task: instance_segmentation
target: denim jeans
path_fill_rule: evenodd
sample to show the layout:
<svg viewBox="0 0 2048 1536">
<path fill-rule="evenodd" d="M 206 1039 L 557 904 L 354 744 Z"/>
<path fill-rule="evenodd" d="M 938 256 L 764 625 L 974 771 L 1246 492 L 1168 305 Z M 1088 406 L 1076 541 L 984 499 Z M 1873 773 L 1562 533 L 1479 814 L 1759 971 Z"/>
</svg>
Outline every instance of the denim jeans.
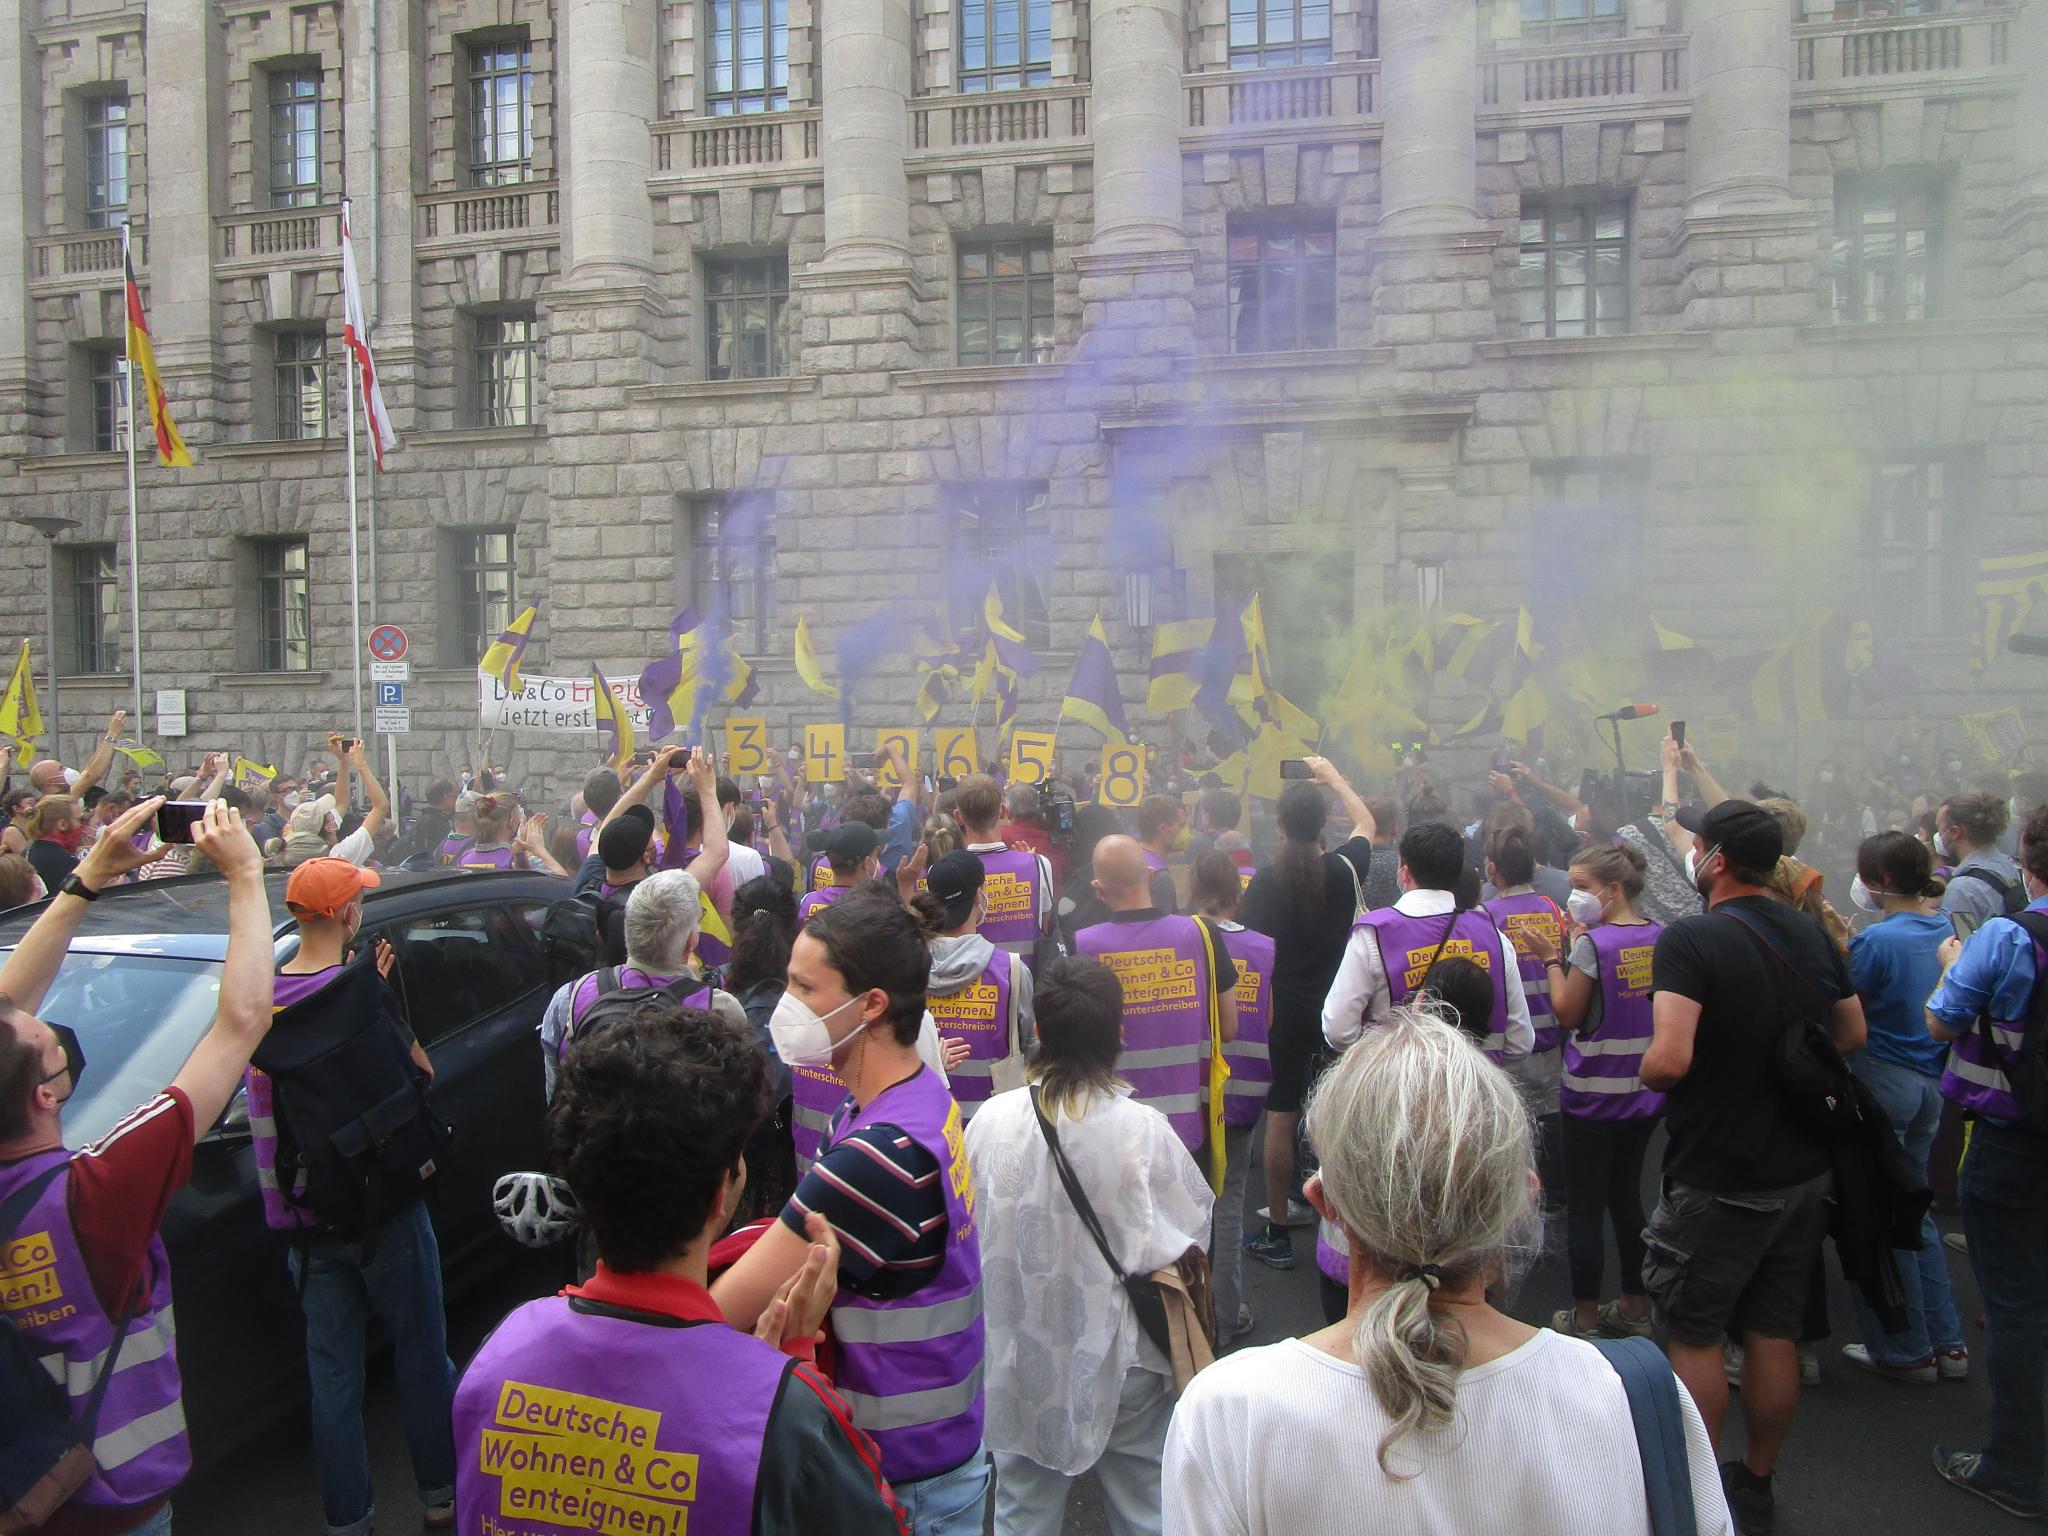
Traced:
<svg viewBox="0 0 2048 1536">
<path fill-rule="evenodd" d="M 1873 1360 L 1889 1365 L 1917 1365 L 1927 1362 L 1934 1351 L 1961 1348 L 1965 1339 L 1954 1301 L 1947 1256 L 1931 1213 L 1924 1219 L 1920 1251 L 1897 1250 L 1895 1254 L 1908 1310 L 1908 1328 L 1902 1334 L 1885 1331 L 1858 1287 L 1851 1287 L 1864 1342 Z M 1852 1070 L 1877 1099 L 1915 1167 L 1925 1169 L 1939 1123 L 1942 1103 L 1937 1079 L 1862 1051 L 1851 1058 Z"/>
<path fill-rule="evenodd" d="M 1978 1476 L 1983 1482 L 2032 1497 L 2040 1495 L 2044 1468 L 2044 1360 L 2041 1329 L 2048 1307 L 2048 1136 L 1981 1118 L 1977 1119 L 1959 1183 L 1965 1231 L 1986 1314 L 1988 1370 L 1991 1390 L 1991 1430 Z"/>
<path fill-rule="evenodd" d="M 1158 1536 L 1161 1529 L 1161 1456 L 1174 1405 L 1171 1379 L 1133 1366 L 1125 1376 L 1116 1419 L 1103 1452 L 1092 1468 L 1100 1487 L 1112 1536 Z M 1075 1479 L 1018 1454 L 997 1452 L 996 1536 L 1061 1536 L 1068 1493 Z"/>
<path fill-rule="evenodd" d="M 172 1504 L 167 1500 L 149 1519 L 129 1532 L 124 1536 L 171 1536 L 172 1528 Z"/>
<path fill-rule="evenodd" d="M 992 1493 L 991 1467 L 985 1451 L 979 1449 L 959 1467 L 923 1480 L 893 1483 L 892 1488 L 908 1520 L 911 1536 L 982 1536 Z"/>
<path fill-rule="evenodd" d="M 1263 1118 L 1252 1127 L 1225 1126 L 1224 1133 L 1227 1162 L 1224 1189 L 1213 1206 L 1210 1258 L 1218 1353 L 1226 1352 L 1235 1336 L 1239 1307 L 1242 1298 L 1244 1259 L 1242 1241 L 1246 1191 L 1253 1159 L 1254 1135 L 1263 1124 Z"/>
<path fill-rule="evenodd" d="M 309 1388 L 314 1447 L 330 1536 L 367 1536 L 372 1524 L 374 1501 L 362 1416 L 368 1321 L 373 1310 L 391 1336 L 409 1451 L 422 1502 L 430 1506 L 452 1500 L 455 1477 L 451 1406 L 456 1374 L 447 1352 L 439 1247 L 423 1202 L 417 1202 L 382 1228 L 367 1264 L 360 1261 L 358 1245 L 316 1235 L 308 1249 L 302 1303 L 306 1321 Z M 295 1249 L 291 1266 L 297 1276 L 301 1259 Z"/>
</svg>

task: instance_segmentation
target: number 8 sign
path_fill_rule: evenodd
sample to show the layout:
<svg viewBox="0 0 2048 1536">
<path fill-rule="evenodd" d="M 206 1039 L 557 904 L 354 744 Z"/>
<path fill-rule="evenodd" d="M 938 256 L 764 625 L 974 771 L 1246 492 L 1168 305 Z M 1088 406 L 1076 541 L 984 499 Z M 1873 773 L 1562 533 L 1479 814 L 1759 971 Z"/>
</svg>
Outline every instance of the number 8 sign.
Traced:
<svg viewBox="0 0 2048 1536">
<path fill-rule="evenodd" d="M 1146 749 L 1141 745 L 1121 745 L 1106 748 L 1102 760 L 1102 775 L 1098 790 L 1098 799 L 1106 806 L 1128 808 L 1140 805 L 1145 793 Z"/>
</svg>

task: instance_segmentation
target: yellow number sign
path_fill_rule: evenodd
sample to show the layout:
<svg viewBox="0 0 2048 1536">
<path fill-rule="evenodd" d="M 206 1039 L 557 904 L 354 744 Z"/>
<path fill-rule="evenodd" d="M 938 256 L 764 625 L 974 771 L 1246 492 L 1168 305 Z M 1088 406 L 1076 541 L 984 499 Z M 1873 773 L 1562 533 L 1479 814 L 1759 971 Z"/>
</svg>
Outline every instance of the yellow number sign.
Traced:
<svg viewBox="0 0 2048 1536">
<path fill-rule="evenodd" d="M 724 726 L 726 755 L 728 759 L 727 772 L 736 777 L 765 774 L 771 767 L 766 722 L 763 717 L 728 717 Z"/>
<path fill-rule="evenodd" d="M 890 763 L 891 750 L 901 757 L 907 771 L 913 780 L 917 777 L 920 739 L 920 730 L 912 729 L 878 729 L 875 740 L 877 762 L 875 778 L 879 788 L 896 789 L 901 782 Z"/>
<path fill-rule="evenodd" d="M 1011 777 L 1016 781 L 1031 784 L 1043 784 L 1052 778 L 1056 739 L 1054 733 L 1016 729 L 1011 736 Z"/>
<path fill-rule="evenodd" d="M 973 727 L 936 729 L 933 736 L 937 776 L 959 779 L 979 772 L 981 764 L 978 748 L 977 731 Z"/>
<path fill-rule="evenodd" d="M 1123 808 L 1136 807 L 1145 797 L 1146 749 L 1141 745 L 1108 746 L 1103 753 L 1101 779 L 1098 790 L 1099 801 L 1104 805 Z"/>
<path fill-rule="evenodd" d="M 844 780 L 846 769 L 846 732 L 843 724 L 814 724 L 805 726 L 805 757 L 807 779 L 813 783 L 838 782 Z"/>
</svg>

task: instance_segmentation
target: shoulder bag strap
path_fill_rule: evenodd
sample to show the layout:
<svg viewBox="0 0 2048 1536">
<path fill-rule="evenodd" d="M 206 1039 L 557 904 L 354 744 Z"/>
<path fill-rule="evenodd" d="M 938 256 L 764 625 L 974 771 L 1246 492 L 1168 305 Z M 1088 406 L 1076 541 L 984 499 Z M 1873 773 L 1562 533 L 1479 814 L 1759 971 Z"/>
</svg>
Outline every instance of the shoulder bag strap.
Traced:
<svg viewBox="0 0 2048 1536">
<path fill-rule="evenodd" d="M 1056 1170 L 1070 1200 L 1102 1256 L 1120 1283 L 1130 1278 L 1114 1254 L 1098 1219 L 1066 1157 L 1055 1130 L 1043 1107 L 1038 1087 L 1034 1083 L 1029 1090 L 1034 1113 L 1053 1158 Z"/>
<path fill-rule="evenodd" d="M 1005 1056 L 1020 1054 L 1024 1051 L 1024 1043 L 1021 1037 L 1021 1008 L 1020 979 L 1025 967 L 1021 954 L 1008 953 L 1008 991 Z"/>
<path fill-rule="evenodd" d="M 1209 1102 L 1205 1125 L 1209 1167 L 1209 1181 L 1214 1192 L 1220 1196 L 1224 1188 L 1227 1156 L 1223 1131 L 1223 1107 L 1230 1071 L 1221 1034 L 1221 1010 L 1225 1002 L 1221 992 L 1217 940 L 1205 919 L 1196 916 L 1193 920 L 1202 939 L 1208 968 L 1207 1009 L 1210 1027 Z M 1233 1010 L 1236 1006 L 1234 992 L 1228 1001 Z"/>
<path fill-rule="evenodd" d="M 1652 1536 L 1697 1536 L 1684 1415 L 1677 1394 L 1676 1379 L 1667 1360 L 1650 1339 L 1591 1340 L 1623 1383 L 1636 1437 Z"/>
<path fill-rule="evenodd" d="M 1728 917 L 1748 932 L 1755 941 L 1780 964 L 1809 995 L 1821 1003 L 1824 1023 L 1833 1010 L 1834 1000 L 1827 998 L 1785 953 L 1775 940 L 1758 925 L 1738 911 L 1724 907 L 1714 909 L 1716 914 Z"/>
<path fill-rule="evenodd" d="M 1434 952 L 1421 980 L 1411 991 L 1411 997 L 1418 996 L 1427 989 L 1431 977 L 1455 931 L 1456 923 L 1464 913 L 1475 909 L 1458 908 L 1455 905 L 1450 915 L 1445 934 Z"/>
<path fill-rule="evenodd" d="M 1354 921 L 1366 911 L 1365 898 L 1362 881 L 1355 863 L 1340 852 L 1331 855 L 1338 858 L 1348 874 L 1354 890 Z"/>
</svg>

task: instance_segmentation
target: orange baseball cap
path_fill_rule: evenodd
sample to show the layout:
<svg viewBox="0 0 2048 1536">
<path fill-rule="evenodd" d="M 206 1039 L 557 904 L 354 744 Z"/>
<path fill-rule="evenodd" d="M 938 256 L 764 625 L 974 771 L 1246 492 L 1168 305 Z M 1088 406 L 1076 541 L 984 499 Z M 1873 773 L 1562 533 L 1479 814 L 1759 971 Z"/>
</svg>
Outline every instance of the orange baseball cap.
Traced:
<svg viewBox="0 0 2048 1536">
<path fill-rule="evenodd" d="M 297 917 L 319 919 L 336 917 L 363 889 L 376 888 L 381 884 L 381 876 L 375 871 L 360 867 L 340 858 L 321 857 L 306 861 L 295 868 L 288 879 L 285 895 L 286 906 Z"/>
</svg>

